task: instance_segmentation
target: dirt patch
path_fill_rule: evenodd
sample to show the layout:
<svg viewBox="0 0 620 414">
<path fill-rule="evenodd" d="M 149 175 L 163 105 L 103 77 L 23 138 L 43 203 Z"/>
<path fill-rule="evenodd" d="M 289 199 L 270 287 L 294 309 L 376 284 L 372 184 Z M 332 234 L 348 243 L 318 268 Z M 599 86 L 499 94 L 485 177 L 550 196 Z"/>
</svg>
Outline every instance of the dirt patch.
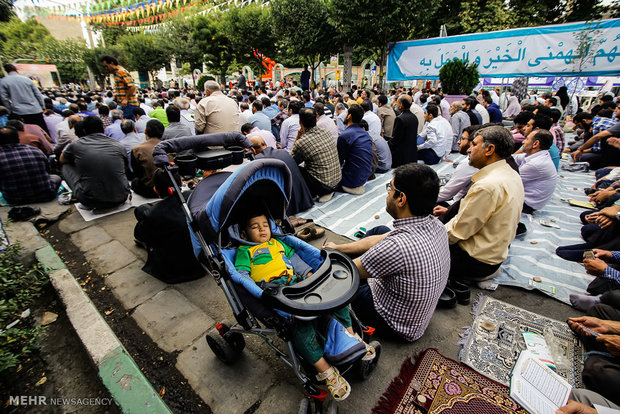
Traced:
<svg viewBox="0 0 620 414">
<path fill-rule="evenodd" d="M 11 413 L 107 413 L 114 414 L 119 412 L 99 378 L 96 369 L 72 327 L 66 315 L 62 304 L 51 285 L 47 285 L 42 295 L 31 309 L 32 316 L 21 322 L 32 326 L 39 325 L 44 312 L 51 312 L 59 316 L 56 321 L 46 326 L 38 342 L 40 349 L 36 352 L 18 368 L 9 369 L 0 379 L 1 411 Z M 37 396 L 36 403 L 25 406 L 11 405 L 10 396 Z"/>
<path fill-rule="evenodd" d="M 172 411 L 178 413 L 212 413 L 211 409 L 194 391 L 185 379 L 175 367 L 177 353 L 168 353 L 160 349 L 138 325 L 121 304 L 107 288 L 102 277 L 93 269 L 89 265 L 82 252 L 73 244 L 68 235 L 59 230 L 57 222 L 40 232 L 54 248 L 100 312 L 138 366 Z"/>
</svg>

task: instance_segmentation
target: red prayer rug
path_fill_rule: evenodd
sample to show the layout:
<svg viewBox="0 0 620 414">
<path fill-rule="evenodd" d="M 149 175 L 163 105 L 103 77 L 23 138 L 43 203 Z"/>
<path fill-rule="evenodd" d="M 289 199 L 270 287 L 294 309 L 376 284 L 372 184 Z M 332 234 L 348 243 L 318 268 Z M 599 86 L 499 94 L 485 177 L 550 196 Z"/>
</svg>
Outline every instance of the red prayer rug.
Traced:
<svg viewBox="0 0 620 414">
<path fill-rule="evenodd" d="M 454 360 L 444 357 L 435 349 L 431 348 L 422 352 L 415 362 L 408 358 L 401 366 L 400 374 L 394 379 L 373 410 L 374 414 L 478 414 L 483 413 L 487 414 L 514 413 L 526 414 L 528 413 L 509 397 L 509 388 L 484 376 Z"/>
</svg>

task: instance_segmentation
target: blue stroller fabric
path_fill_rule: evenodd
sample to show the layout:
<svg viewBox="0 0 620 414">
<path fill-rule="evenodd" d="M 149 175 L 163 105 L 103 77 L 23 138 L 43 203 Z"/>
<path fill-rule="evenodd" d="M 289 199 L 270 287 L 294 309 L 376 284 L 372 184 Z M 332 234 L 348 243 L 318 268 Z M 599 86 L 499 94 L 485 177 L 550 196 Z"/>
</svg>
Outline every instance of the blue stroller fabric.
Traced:
<svg viewBox="0 0 620 414">
<path fill-rule="evenodd" d="M 319 250 L 305 242 L 293 236 L 286 236 L 278 235 L 279 230 L 271 219 L 270 221 L 272 233 L 275 238 L 282 241 L 291 247 L 295 249 L 295 251 L 301 258 L 305 262 L 315 271 L 319 268 L 323 261 Z M 222 254 L 232 280 L 247 289 L 254 297 L 262 297 L 263 290 L 250 277 L 246 277 L 237 272 L 234 266 L 234 258 L 236 253 L 236 249 L 223 249 Z"/>
<path fill-rule="evenodd" d="M 366 352 L 366 348 L 364 344 L 359 341 L 347 331 L 341 323 L 332 317 L 325 332 L 326 340 L 324 351 L 324 357 L 330 364 L 338 366 L 352 363 L 362 357 Z"/>
</svg>

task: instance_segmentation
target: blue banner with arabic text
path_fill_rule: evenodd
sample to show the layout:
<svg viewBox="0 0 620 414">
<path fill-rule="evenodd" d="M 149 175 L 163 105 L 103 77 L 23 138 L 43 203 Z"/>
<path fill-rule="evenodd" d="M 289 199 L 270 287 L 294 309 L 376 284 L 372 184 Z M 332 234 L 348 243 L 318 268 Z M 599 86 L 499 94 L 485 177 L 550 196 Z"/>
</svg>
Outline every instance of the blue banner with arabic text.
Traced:
<svg viewBox="0 0 620 414">
<path fill-rule="evenodd" d="M 387 82 L 420 79 L 439 79 L 439 69 L 450 60 L 457 58 L 478 64 L 480 77 L 559 76 L 577 76 L 578 71 L 583 76 L 609 76 L 620 75 L 620 18 L 600 21 L 515 29 L 501 31 L 398 42 L 393 44 L 388 57 L 387 74 Z"/>
</svg>

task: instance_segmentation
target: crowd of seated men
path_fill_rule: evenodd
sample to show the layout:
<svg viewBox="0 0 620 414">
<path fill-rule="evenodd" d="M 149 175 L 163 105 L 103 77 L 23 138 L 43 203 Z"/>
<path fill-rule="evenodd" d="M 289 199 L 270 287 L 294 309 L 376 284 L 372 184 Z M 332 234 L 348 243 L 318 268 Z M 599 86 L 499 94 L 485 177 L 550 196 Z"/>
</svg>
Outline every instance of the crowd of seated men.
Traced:
<svg viewBox="0 0 620 414">
<path fill-rule="evenodd" d="M 597 183 L 585 190 L 596 208 L 581 215 L 583 244 L 557 247 L 558 257 L 584 263 L 587 272 L 597 277 L 588 288 L 589 295 L 571 295 L 571 303 L 589 316 L 571 319 L 571 327 L 584 338 L 589 349 L 601 351 L 587 358 L 583 375 L 586 386 L 617 405 L 620 373 L 620 289 L 620 191 L 620 111 L 612 96 L 605 95 L 589 111 L 580 110 L 561 93 L 532 96 L 520 102 L 505 91 L 505 102 L 500 103 L 498 93 L 486 91 L 449 104 L 439 90 L 397 89 L 384 93 L 366 89 L 347 92 L 333 89 L 304 91 L 284 83 L 273 89 L 263 87 L 225 91 L 217 82 L 207 81 L 204 91 L 140 91 L 136 106 L 128 113 L 113 100 L 113 94 L 72 91 L 59 94 L 46 90 L 41 103 L 41 119 L 0 106 L 0 190 L 6 202 L 15 205 L 54 200 L 62 179 L 68 184 L 79 209 L 109 209 L 125 202 L 132 191 L 149 198 L 162 196 L 162 175 L 153 162 L 152 149 L 163 140 L 195 135 L 234 132 L 256 156 L 278 158 L 288 164 L 293 176 L 293 197 L 287 214 L 294 215 L 309 208 L 316 202 L 328 202 L 336 191 L 362 197 L 367 182 L 380 172 L 393 175 L 387 186 L 386 211 L 394 218 L 393 231 L 386 227 L 371 229 L 363 239 L 347 244 L 326 244 L 352 256 L 364 281 L 352 305 L 363 322 L 376 326 L 379 334 L 398 340 L 415 341 L 423 335 L 443 293 L 457 291 L 460 304 L 469 303 L 469 285 L 480 285 L 497 275 L 515 235 L 528 230 L 520 223 L 521 213 L 532 214 L 545 208 L 555 189 L 561 152 L 568 152 L 575 162 L 586 162 L 596 173 Z M 167 213 L 175 204 L 170 201 L 139 210 L 136 240 L 162 250 L 161 237 L 148 233 L 158 220 L 172 220 L 179 229 L 184 226 L 182 218 Z M 450 161 L 451 154 L 458 152 L 468 157 L 457 164 L 451 179 L 441 189 L 436 173 L 428 166 Z M 155 255 L 149 261 L 149 272 L 171 283 L 179 281 Z M 559 122 L 564 111 L 570 112 L 577 132 L 573 142 L 567 142 Z M 201 270 L 189 260 L 187 274 L 197 278 Z M 581 328 L 587 326 L 602 334 L 595 340 Z M 55 171 L 48 156 L 56 157 Z M 174 235 L 186 239 L 185 231 Z"/>
</svg>

